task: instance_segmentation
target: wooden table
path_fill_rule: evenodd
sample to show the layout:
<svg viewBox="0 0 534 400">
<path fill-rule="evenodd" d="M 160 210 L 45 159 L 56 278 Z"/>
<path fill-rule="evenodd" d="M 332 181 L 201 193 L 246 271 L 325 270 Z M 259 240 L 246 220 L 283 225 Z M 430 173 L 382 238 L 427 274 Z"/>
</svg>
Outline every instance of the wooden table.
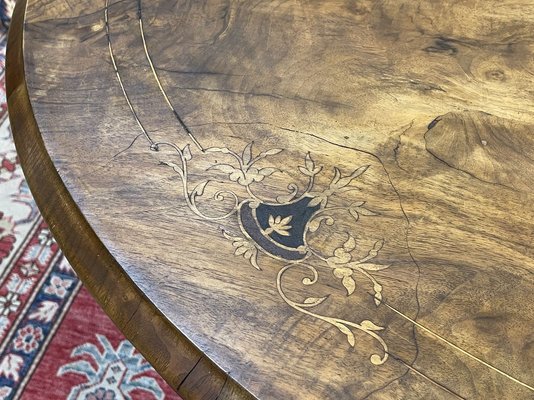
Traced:
<svg viewBox="0 0 534 400">
<path fill-rule="evenodd" d="M 10 35 L 7 78 L 10 116 L 21 161 L 35 199 L 70 262 L 107 313 L 168 382 L 187 399 L 534 399 L 534 5 L 531 0 L 260 1 L 110 0 L 18 0 Z"/>
</svg>

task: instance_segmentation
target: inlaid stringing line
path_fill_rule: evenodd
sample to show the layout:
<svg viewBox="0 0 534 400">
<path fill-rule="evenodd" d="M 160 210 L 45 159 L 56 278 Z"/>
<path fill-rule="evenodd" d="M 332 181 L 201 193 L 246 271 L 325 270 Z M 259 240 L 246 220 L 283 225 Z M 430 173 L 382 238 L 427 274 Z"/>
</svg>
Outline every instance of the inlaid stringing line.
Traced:
<svg viewBox="0 0 534 400">
<path fill-rule="evenodd" d="M 142 1 L 138 0 L 138 13 L 137 11 L 140 33 L 146 58 L 150 66 L 152 73 L 163 96 L 167 104 L 171 110 L 181 126 L 193 142 L 198 148 L 200 150 L 204 153 L 204 149 L 198 141 L 194 136 L 191 131 L 184 122 L 172 104 L 166 92 L 163 87 L 158 74 L 155 68 L 150 54 L 148 50 L 143 27 L 143 23 L 141 11 L 141 2 Z"/>
<path fill-rule="evenodd" d="M 531 386 L 517 379 L 498 368 L 492 365 L 467 351 L 461 348 L 448 340 L 442 336 L 436 333 L 431 330 L 403 313 L 395 308 L 384 301 L 381 302 L 392 311 L 413 324 L 417 327 L 433 336 L 434 337 L 439 340 L 450 346 L 461 353 L 476 361 L 480 363 L 501 375 L 512 380 L 513 381 L 534 392 L 534 387 Z"/>
<path fill-rule="evenodd" d="M 131 112 L 136 122 L 142 131 L 144 135 L 151 145 L 154 145 L 154 142 L 147 131 L 138 117 L 136 112 L 131 102 L 128 94 L 125 88 L 120 74 L 117 66 L 113 50 L 112 43 L 110 35 L 109 22 L 108 12 L 109 6 L 109 0 L 106 0 L 105 4 L 104 15 L 105 28 L 108 45 L 109 52 L 113 67 L 115 73 L 123 94 L 125 98 Z"/>
</svg>

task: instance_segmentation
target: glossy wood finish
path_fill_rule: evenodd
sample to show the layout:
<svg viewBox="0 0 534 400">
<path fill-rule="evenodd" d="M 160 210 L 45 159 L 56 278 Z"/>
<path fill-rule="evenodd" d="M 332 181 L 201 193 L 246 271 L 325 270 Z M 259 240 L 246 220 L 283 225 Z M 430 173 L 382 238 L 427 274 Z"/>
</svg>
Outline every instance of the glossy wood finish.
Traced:
<svg viewBox="0 0 534 400">
<path fill-rule="evenodd" d="M 266 2 L 158 0 L 106 2 L 29 0 L 24 29 L 23 3 L 18 3 L 9 45 L 8 88 L 10 112 L 18 150 L 35 198 L 71 263 L 113 320 L 184 398 L 408 399 L 472 399 L 533 398 L 534 311 L 528 302 L 534 293 L 532 166 L 534 6 L 527 2 L 465 1 L 338 1 Z"/>
</svg>

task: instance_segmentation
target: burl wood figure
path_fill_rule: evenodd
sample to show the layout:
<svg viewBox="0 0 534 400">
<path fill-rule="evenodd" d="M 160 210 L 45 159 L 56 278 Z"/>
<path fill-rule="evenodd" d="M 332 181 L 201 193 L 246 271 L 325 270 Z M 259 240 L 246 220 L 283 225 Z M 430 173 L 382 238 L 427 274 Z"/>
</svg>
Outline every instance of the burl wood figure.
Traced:
<svg viewBox="0 0 534 400">
<path fill-rule="evenodd" d="M 16 143 L 32 192 L 64 252 L 100 304 L 164 378 L 186 399 L 534 399 L 534 3 L 530 0 L 296 0 L 292 1 L 182 0 L 19 0 L 11 30 L 8 59 L 9 106 Z"/>
</svg>

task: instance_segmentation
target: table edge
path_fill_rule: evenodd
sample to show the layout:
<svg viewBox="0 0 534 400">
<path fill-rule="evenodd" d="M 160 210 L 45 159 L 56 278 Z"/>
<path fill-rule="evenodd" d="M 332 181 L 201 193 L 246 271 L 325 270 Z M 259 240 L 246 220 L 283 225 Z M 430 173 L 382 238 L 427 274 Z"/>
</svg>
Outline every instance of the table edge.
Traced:
<svg viewBox="0 0 534 400">
<path fill-rule="evenodd" d="M 14 141 L 23 171 L 35 201 L 61 249 L 86 287 L 110 318 L 171 387 L 186 400 L 202 399 L 231 400 L 246 400 L 255 398 L 206 356 L 169 321 L 133 282 L 99 239 L 72 198 L 48 154 L 32 108 L 25 76 L 24 53 L 24 31 L 27 0 L 19 0 L 15 6 L 8 37 L 6 64 L 6 87 L 9 115 Z"/>
</svg>

